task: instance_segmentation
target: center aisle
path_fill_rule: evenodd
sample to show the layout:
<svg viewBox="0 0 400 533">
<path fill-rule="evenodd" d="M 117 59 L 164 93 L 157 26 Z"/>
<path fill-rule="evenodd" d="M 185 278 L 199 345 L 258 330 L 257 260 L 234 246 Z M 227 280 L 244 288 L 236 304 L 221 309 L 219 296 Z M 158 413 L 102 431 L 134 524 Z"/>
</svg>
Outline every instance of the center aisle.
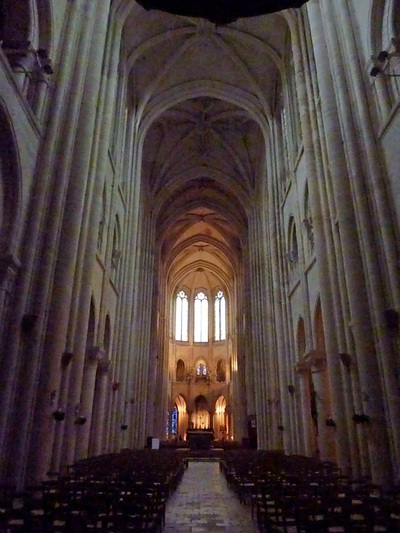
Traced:
<svg viewBox="0 0 400 533">
<path fill-rule="evenodd" d="M 224 476 L 220 473 L 219 464 L 215 462 L 200 461 L 190 463 L 178 488 L 171 497 L 167 504 L 166 511 L 166 521 L 164 533 L 200 533 L 204 532 L 213 533 L 225 532 L 234 533 L 258 533 L 258 529 L 251 519 L 250 509 L 240 504 L 234 493 L 228 489 Z"/>
</svg>

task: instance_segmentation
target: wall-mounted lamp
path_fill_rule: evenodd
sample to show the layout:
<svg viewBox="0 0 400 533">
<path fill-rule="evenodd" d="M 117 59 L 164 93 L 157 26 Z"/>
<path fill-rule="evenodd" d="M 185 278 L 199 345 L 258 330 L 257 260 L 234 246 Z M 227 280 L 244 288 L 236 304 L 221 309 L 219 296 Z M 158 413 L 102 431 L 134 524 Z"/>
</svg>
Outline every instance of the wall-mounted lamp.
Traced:
<svg viewBox="0 0 400 533">
<path fill-rule="evenodd" d="M 363 413 L 355 413 L 352 417 L 353 421 L 357 424 L 366 424 L 370 422 L 370 420 L 369 416 Z"/>
<path fill-rule="evenodd" d="M 372 57 L 373 65 L 372 69 L 370 70 L 370 74 L 372 77 L 376 77 L 380 75 L 387 77 L 400 77 L 400 74 L 392 73 L 386 71 L 390 63 L 391 57 L 400 57 L 400 53 L 397 51 L 393 52 L 389 52 L 383 49 L 376 57 Z"/>
<path fill-rule="evenodd" d="M 327 418 L 325 421 L 325 425 L 328 427 L 336 427 L 336 422 L 331 418 Z"/>
<path fill-rule="evenodd" d="M 351 364 L 351 356 L 347 353 L 339 353 L 339 357 L 341 361 L 346 368 L 350 368 Z"/>
</svg>

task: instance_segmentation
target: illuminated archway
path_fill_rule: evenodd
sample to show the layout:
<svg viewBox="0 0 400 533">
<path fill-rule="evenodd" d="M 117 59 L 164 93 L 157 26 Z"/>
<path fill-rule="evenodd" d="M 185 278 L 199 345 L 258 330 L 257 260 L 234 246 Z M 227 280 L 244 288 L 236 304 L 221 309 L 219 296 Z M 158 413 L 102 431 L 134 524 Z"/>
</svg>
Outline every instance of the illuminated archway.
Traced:
<svg viewBox="0 0 400 533">
<path fill-rule="evenodd" d="M 220 396 L 217 400 L 215 405 L 214 422 L 214 437 L 219 440 L 225 440 L 229 432 L 227 417 L 226 412 L 226 408 L 227 404 L 225 396 Z"/>
<path fill-rule="evenodd" d="M 208 404 L 207 400 L 203 395 L 199 395 L 195 401 L 195 410 L 193 414 L 192 422 L 195 429 L 206 429 L 210 427 L 210 414 L 208 408 Z"/>
<path fill-rule="evenodd" d="M 172 414 L 172 422 L 171 426 L 172 430 L 172 436 L 177 438 L 180 440 L 186 440 L 186 433 L 188 425 L 188 420 L 187 407 L 186 402 L 182 395 L 178 395 L 175 400 L 174 410 Z M 173 419 L 176 415 L 176 421 Z"/>
</svg>

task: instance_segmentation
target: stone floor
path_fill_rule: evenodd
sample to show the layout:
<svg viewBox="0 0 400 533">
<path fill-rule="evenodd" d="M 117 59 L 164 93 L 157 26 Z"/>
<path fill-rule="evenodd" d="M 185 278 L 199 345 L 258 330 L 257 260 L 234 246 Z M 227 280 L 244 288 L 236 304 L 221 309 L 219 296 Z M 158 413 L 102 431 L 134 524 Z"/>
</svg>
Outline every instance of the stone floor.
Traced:
<svg viewBox="0 0 400 533">
<path fill-rule="evenodd" d="M 164 533 L 219 533 L 223 532 L 236 533 L 258 533 L 257 527 L 252 521 L 250 508 L 240 504 L 234 493 L 228 489 L 224 476 L 220 472 L 218 462 L 198 461 L 190 461 L 181 483 L 176 491 L 171 497 L 167 504 L 166 513 L 166 522 Z"/>
</svg>

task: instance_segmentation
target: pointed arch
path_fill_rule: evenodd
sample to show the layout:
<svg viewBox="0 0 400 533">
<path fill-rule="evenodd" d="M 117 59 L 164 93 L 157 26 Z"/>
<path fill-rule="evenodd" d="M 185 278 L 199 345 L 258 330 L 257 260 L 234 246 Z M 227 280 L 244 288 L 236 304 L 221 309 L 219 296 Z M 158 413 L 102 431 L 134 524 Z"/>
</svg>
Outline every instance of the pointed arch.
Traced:
<svg viewBox="0 0 400 533">
<path fill-rule="evenodd" d="M 184 361 L 181 359 L 179 359 L 176 364 L 176 381 L 180 382 L 183 381 L 184 381 L 186 373 L 186 367 Z"/>
<path fill-rule="evenodd" d="M 96 311 L 95 304 L 93 296 L 92 297 L 90 303 L 90 309 L 89 314 L 87 332 L 86 345 L 89 349 L 95 345 L 96 323 Z"/>
<path fill-rule="evenodd" d="M 108 357 L 110 356 L 111 344 L 111 322 L 109 314 L 107 314 L 106 317 L 105 321 L 104 336 L 103 344 L 105 352 Z"/>
<path fill-rule="evenodd" d="M 291 267 L 293 267 L 297 264 L 299 255 L 297 232 L 295 220 L 293 215 L 289 218 L 288 231 L 288 260 Z"/>
<path fill-rule="evenodd" d="M 296 341 L 297 353 L 298 359 L 301 360 L 305 354 L 306 348 L 306 339 L 305 328 L 304 319 L 301 317 L 299 317 L 297 325 Z"/>
<path fill-rule="evenodd" d="M 216 371 L 217 375 L 217 381 L 220 382 L 225 382 L 226 380 L 226 363 L 224 359 L 219 359 L 217 363 L 217 367 Z"/>
</svg>

